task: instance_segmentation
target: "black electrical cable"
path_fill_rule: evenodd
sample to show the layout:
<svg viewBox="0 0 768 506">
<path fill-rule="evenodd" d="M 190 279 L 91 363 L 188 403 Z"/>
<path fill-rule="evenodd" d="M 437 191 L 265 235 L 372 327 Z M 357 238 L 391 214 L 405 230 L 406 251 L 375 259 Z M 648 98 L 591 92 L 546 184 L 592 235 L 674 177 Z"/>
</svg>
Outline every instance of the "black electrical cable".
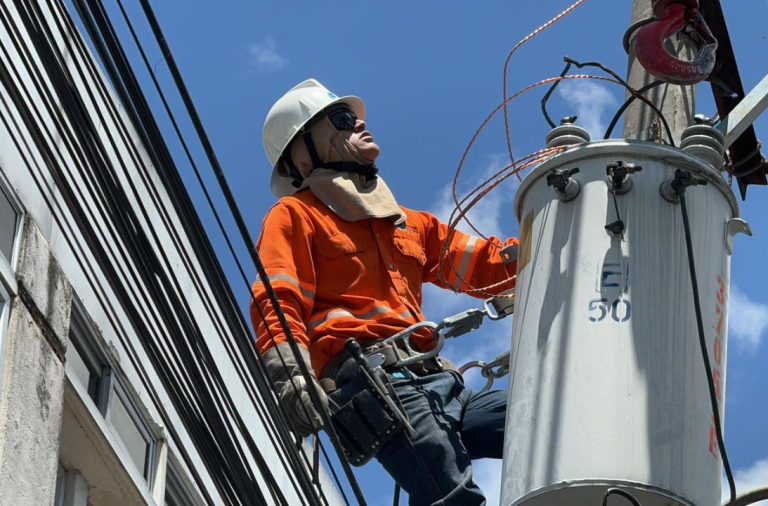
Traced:
<svg viewBox="0 0 768 506">
<path fill-rule="evenodd" d="M 559 77 L 562 79 L 555 80 L 549 88 L 543 97 L 541 101 L 541 109 L 545 119 L 551 128 L 555 128 L 557 126 L 548 113 L 547 106 L 549 100 L 552 94 L 558 86 L 570 69 L 572 65 L 571 61 L 566 59 L 566 64 Z"/>
<path fill-rule="evenodd" d="M 661 110 L 649 99 L 641 94 L 640 91 L 631 86 L 620 76 L 616 72 L 604 65 L 598 62 L 579 62 L 568 57 L 563 59 L 579 68 L 588 67 L 595 67 L 600 69 L 612 77 L 636 98 L 642 101 L 654 111 L 664 126 L 668 139 L 669 145 L 675 146 L 675 144 L 671 129 L 665 116 Z"/>
<path fill-rule="evenodd" d="M 116 74 L 113 72 L 114 73 L 110 74 L 114 76 Z M 303 452 L 302 454 L 301 454 L 303 458 L 304 456 Z M 327 459 L 327 454 L 326 456 L 326 461 Z M 322 489 L 321 492 L 322 494 Z"/>
<path fill-rule="evenodd" d="M 262 413 L 258 413 L 263 422 L 273 422 L 272 417 L 267 417 Z M 294 455 L 298 453 L 295 450 L 292 445 L 286 445 L 286 446 L 289 451 L 286 451 L 290 455 Z M 250 385 L 244 379 L 242 371 L 238 367 L 238 372 L 244 384 L 248 387 Z M 193 239 L 192 244 L 193 246 L 197 246 L 201 243 L 207 243 L 207 241 L 194 241 Z M 228 352 L 236 365 L 239 363 L 232 357 L 233 353 L 231 349 L 228 346 Z M 206 304 L 206 305 L 210 314 L 212 311 L 210 303 Z M 249 390 L 252 400 L 254 399 L 254 395 L 251 387 Z M 265 376 L 262 374 L 264 373 L 254 374 L 258 380 L 261 376 Z M 187 257 L 183 254 L 185 249 L 181 248 L 179 250 L 182 254 L 183 257 Z M 202 300 L 207 303 L 208 301 L 208 297 L 202 297 Z M 234 301 L 234 299 L 231 295 L 231 290 L 229 293 L 230 297 L 228 299 Z M 190 263 L 188 258 L 184 258 L 187 265 Z M 200 285 L 199 280 L 196 284 L 200 292 Z M 271 432 L 269 434 L 270 439 L 274 442 Z M 246 329 L 247 327 L 243 324 L 241 324 L 241 328 Z M 217 284 L 213 284 L 212 286 L 220 286 L 222 283 Z M 257 361 L 251 360 L 254 364 L 258 365 Z M 148 185 L 148 189 L 152 189 L 152 185 Z M 204 267 L 208 264 L 204 262 L 203 265 Z M 243 334 L 247 334 L 248 333 L 247 329 Z M 251 358 L 247 353 L 246 354 L 247 358 Z M 268 395 L 264 398 L 271 399 Z M 136 160 L 137 164 L 144 165 L 137 163 L 141 160 Z M 186 226 L 187 220 L 183 221 Z M 253 351 L 253 347 L 246 347 L 249 348 Z M 287 433 L 287 428 L 283 430 Z M 88 58 L 85 58 L 86 61 L 89 61 Z M 169 227 L 171 231 L 174 228 Z M 293 477 L 291 474 L 291 478 L 293 482 Z M 157 166 L 161 165 L 156 163 L 156 167 Z M 239 311 L 235 312 L 239 315 Z M 197 216 L 193 213 L 192 214 L 193 216 Z M 190 270 L 191 272 L 195 272 L 191 269 Z M 195 235 L 189 234 L 193 237 Z M 211 318 L 215 321 L 217 319 Z M 226 346 L 228 344 L 224 341 Z M 301 454 L 303 457 L 304 455 L 302 452 Z M 282 460 L 282 453 L 280 456 Z M 77 37 L 76 40 L 80 40 Z M 229 286 L 226 284 L 225 282 L 225 286 Z M 258 373 L 258 367 L 256 367 Z M 161 171 L 161 176 L 163 173 Z M 285 441 L 283 443 L 285 446 Z M 294 450 L 292 452 L 289 450 Z M 178 239 L 175 240 L 178 241 Z M 210 275 L 209 278 L 210 280 Z M 242 346 L 241 349 L 242 351 Z M 255 399 L 254 402 L 255 404 Z"/>
<path fill-rule="evenodd" d="M 626 499 L 634 506 L 641 506 L 637 499 L 627 492 L 619 488 L 612 487 L 606 490 L 603 496 L 601 506 L 608 506 L 608 500 L 611 495 L 617 495 Z"/>
<path fill-rule="evenodd" d="M 241 376 L 242 378 L 242 374 L 241 372 Z M 247 384 L 247 383 L 246 382 L 246 384 Z"/>
<path fill-rule="evenodd" d="M 630 52 L 630 41 L 633 34 L 640 28 L 655 21 L 660 19 L 654 16 L 653 16 L 648 18 L 640 20 L 631 25 L 625 32 L 622 38 L 622 44 L 625 51 L 628 55 Z"/>
<path fill-rule="evenodd" d="M 80 136 L 79 143 L 89 149 L 89 166 L 104 166 L 106 160 L 103 152 L 103 148 L 96 144 L 90 143 L 87 138 L 83 138 L 81 134 L 86 132 L 92 129 L 92 125 L 83 124 L 83 117 L 77 114 L 77 110 L 83 110 L 84 105 L 72 101 L 74 97 L 67 94 L 58 93 L 67 107 L 68 116 L 74 123 L 77 127 L 74 131 L 76 135 Z M 110 200 L 106 200 L 108 206 L 113 201 L 121 195 L 115 195 L 114 181 L 110 181 L 109 178 L 102 178 L 96 182 L 100 185 L 100 190 L 103 200 L 105 192 L 109 194 Z M 125 217 L 123 213 L 112 208 L 107 210 L 109 214 L 123 223 L 117 230 L 124 242 L 131 239 L 121 232 L 126 229 Z M 41 51 L 44 62 L 50 62 L 51 58 Z M 102 174 L 101 171 L 97 174 L 88 174 L 92 178 Z M 134 225 L 129 226 L 135 231 L 138 228 Z M 49 74 L 52 70 L 49 65 Z M 106 173 L 111 175 L 111 170 Z M 71 83 L 71 77 L 67 80 Z"/>
<path fill-rule="evenodd" d="M 34 155 L 29 144 L 29 135 L 37 144 L 42 135 L 36 127 L 39 123 L 46 130 L 46 124 L 42 119 L 30 120 L 30 110 L 34 110 L 40 119 L 39 112 L 33 99 L 28 99 L 31 109 L 26 108 L 19 88 L 16 87 L 7 68 L 3 64 L 0 68 L 0 76 L 10 97 L 18 107 L 19 114 L 23 121 L 32 126 L 27 135 L 22 134 L 21 128 L 14 117 L 10 115 L 11 126 L 4 115 L 2 120 L 11 136 L 20 156 L 29 170 L 44 202 L 51 213 L 54 221 L 61 230 L 65 232 L 64 239 L 75 254 L 75 258 L 95 296 L 105 309 L 105 314 L 114 328 L 118 330 L 118 336 L 122 339 L 123 330 L 120 321 L 115 318 L 115 312 L 110 300 L 100 286 L 94 279 L 94 275 L 84 262 L 85 252 L 72 239 L 75 235 L 69 223 L 60 219 L 60 205 L 47 196 L 55 193 L 42 176 L 38 177 L 33 169 L 36 165 L 33 161 Z M 19 54 L 23 61 L 29 65 L 29 56 L 24 45 L 19 44 L 19 35 L 14 24 L 9 23 L 10 15 L 1 4 L 0 19 L 16 45 L 22 50 Z M 157 400 L 157 395 L 153 388 L 146 381 L 146 373 L 140 361 L 137 366 L 141 380 L 153 400 Z M 48 166 L 53 165 L 53 154 L 44 148 L 40 152 L 44 159 L 44 163 Z M 0 43 L 0 47 L 7 58 L 0 59 L 0 63 L 11 60 L 4 45 Z M 126 347 L 131 359 L 135 360 L 135 351 L 130 347 Z M 1 94 L 0 99 L 7 110 L 12 110 Z M 13 130 L 12 125 L 18 133 L 18 137 L 12 134 Z M 57 149 L 57 143 L 52 142 L 53 149 Z M 24 154 L 23 144 L 30 156 Z M 48 107 L 58 113 L 58 108 Z M 37 69 L 30 65 L 31 70 Z M 16 77 L 21 83 L 21 77 Z"/>
<path fill-rule="evenodd" d="M 154 186 L 148 183 L 149 177 L 147 173 L 146 167 L 133 149 L 132 154 L 134 163 L 142 168 L 142 176 L 146 185 L 152 196 L 155 204 L 161 211 L 161 216 L 166 226 L 171 231 L 174 242 L 182 256 L 182 260 L 192 276 L 197 291 L 206 307 L 206 311 L 211 319 L 217 326 L 219 336 L 223 336 L 224 330 L 226 326 L 215 317 L 213 307 L 210 301 L 210 297 L 203 296 L 203 290 L 202 283 L 194 269 L 191 266 L 191 262 L 189 256 L 181 245 L 178 235 L 170 224 L 168 212 L 160 199 Z M 243 365 L 234 359 L 234 354 L 228 341 L 222 338 L 229 354 L 237 368 L 238 375 L 243 383 L 246 387 L 253 402 L 264 408 L 256 400 L 264 400 L 254 394 L 254 386 L 246 381 L 242 369 Z M 272 417 L 265 417 L 263 413 L 259 413 L 260 417 L 263 421 L 272 421 Z M 214 291 L 222 285 L 219 283 L 211 283 L 211 287 Z M 243 323 L 240 327 L 244 334 L 248 333 L 247 328 Z M 228 298 L 225 296 L 213 297 L 217 300 L 226 299 Z M 257 380 L 261 374 L 253 374 Z M 238 328 L 237 324 L 230 326 L 230 328 Z M 203 262 L 202 267 L 207 267 L 207 262 Z M 125 132 L 122 128 L 121 131 L 125 139 Z M 78 48 L 81 50 L 81 56 L 83 56 L 82 46 Z M 221 295 L 219 290 L 215 295 Z M 252 363 L 258 364 L 257 360 Z M 74 39 L 80 41 L 79 37 Z M 122 126 L 118 120 L 117 124 Z M 270 439 L 273 440 L 271 432 Z M 195 237 L 191 233 L 190 237 Z M 88 61 L 87 56 L 84 60 Z M 235 313 L 239 314 L 239 310 Z"/>
<path fill-rule="evenodd" d="M 54 173 L 54 175 L 55 175 L 55 174 Z"/>
<path fill-rule="evenodd" d="M 695 264 L 689 219 L 685 195 L 686 185 L 683 179 L 694 177 L 679 168 L 675 174 L 675 178 L 671 186 L 679 196 L 691 282 L 698 334 L 700 348 L 705 369 L 717 440 L 724 470 L 728 481 L 730 497 L 727 505 L 734 505 L 736 500 L 736 492 L 735 483 L 726 450 L 723 434 L 715 385 L 708 353 L 702 315 L 698 283 L 696 275 Z"/>
<path fill-rule="evenodd" d="M 263 458 L 260 457 L 258 450 L 254 451 L 255 447 L 251 447 L 252 454 L 256 456 L 257 460 L 262 461 L 259 465 L 263 473 L 265 468 L 268 469 L 264 461 L 263 463 Z M 184 319 L 182 322 L 187 329 L 186 329 L 188 333 L 190 330 L 189 328 L 192 323 L 189 319 Z M 246 433 L 246 443 L 250 446 L 252 446 L 252 442 L 248 440 L 250 439 Z M 214 389 L 209 383 L 208 388 L 216 395 L 215 393 L 217 389 Z M 164 290 L 169 293 L 174 293 L 168 289 L 167 285 Z M 174 287 L 177 292 L 180 292 L 178 286 Z M 166 310 L 165 316 L 166 320 L 168 317 L 168 313 Z M 139 206 L 143 211 L 143 206 L 139 202 Z M 241 452 L 240 457 L 242 459 L 244 459 L 244 456 Z M 184 308 L 188 314 L 189 312 L 189 308 Z M 226 396 L 224 400 L 231 403 Z M 228 430 L 234 436 L 230 427 Z M 229 406 L 230 412 L 234 407 Z M 176 303 L 177 305 L 180 299 L 176 299 Z M 96 18 L 99 20 L 103 22 L 103 19 Z M 165 262 L 167 265 L 167 258 L 165 258 Z M 199 334 L 199 331 L 193 333 Z M 207 348 L 206 350 L 202 350 L 207 353 Z M 160 254 L 164 257 L 162 254 L 162 249 Z M 253 477 L 251 477 L 251 481 L 253 481 Z M 101 29 L 104 29 L 103 25 Z M 156 237 L 155 239 L 156 243 L 157 241 Z M 221 390 L 221 388 L 218 389 Z M 193 329 L 196 330 L 198 329 Z M 274 496 L 274 491 L 273 494 Z"/>
<path fill-rule="evenodd" d="M 232 255 L 235 260 L 247 289 L 250 291 L 250 286 L 243 269 L 235 253 L 228 235 L 225 230 L 210 196 L 194 161 L 191 155 L 173 114 L 161 89 L 147 58 L 143 48 L 123 7 L 121 2 L 117 2 L 120 8 L 127 25 L 137 47 L 163 104 L 190 163 L 201 186 L 219 227 L 223 234 Z M 320 491 L 322 495 L 322 489 Z"/>
<path fill-rule="evenodd" d="M 637 99 L 637 95 L 632 94 L 629 98 L 628 97 L 614 115 L 605 132 L 604 139 L 608 139 L 620 118 L 629 106 Z M 639 94 L 643 94 L 652 89 L 665 83 L 662 81 L 658 80 L 650 83 L 637 90 Z"/>
<path fill-rule="evenodd" d="M 47 148 L 41 132 L 37 127 L 36 120 L 31 119 L 30 112 L 26 108 L 20 92 L 13 81 L 9 77 L 7 69 L 3 63 L 4 60 L 0 60 L 0 78 L 14 103 L 18 106 L 17 111 L 27 127 L 27 134 L 31 136 L 44 160 L 45 164 L 50 170 L 56 181 L 54 156 Z M 29 159 L 25 156 L 19 143 L 19 139 L 14 137 L 14 143 L 30 171 L 43 199 L 52 213 L 53 219 L 62 230 L 70 230 L 64 237 L 74 252 L 79 249 L 72 241 L 72 237 L 76 235 L 67 222 L 63 222 L 56 211 L 54 203 L 46 195 L 54 193 L 44 180 L 44 177 L 37 177 L 31 167 L 36 165 L 32 160 L 34 156 L 27 142 L 27 136 L 18 135 L 30 154 Z M 98 284 L 94 281 L 92 272 L 82 261 L 83 255 L 76 255 L 76 259 L 92 287 L 96 296 L 102 300 L 106 307 L 110 306 L 109 299 L 104 296 Z M 146 372 L 140 367 L 140 376 L 144 385 L 152 398 L 156 401 L 157 396 L 150 384 L 145 382 Z M 117 329 L 121 323 L 112 319 L 111 313 L 107 312 L 108 316 Z M 204 494 L 209 504 L 214 504 L 206 490 Z M 20 128 L 13 118 L 12 120 L 17 131 L 22 132 Z M 3 121 L 10 132 L 12 131 L 4 116 Z M 174 437 L 178 437 L 172 427 L 168 428 Z M 161 415 L 165 420 L 167 417 L 160 406 Z M 2 16 L 4 24 L 8 27 L 6 17 Z M 7 104 L 3 98 L 3 104 L 8 108 Z M 66 194 L 65 199 L 70 198 Z M 132 353 L 129 346 L 128 351 Z M 45 124 L 40 120 L 40 124 Z"/>
<path fill-rule="evenodd" d="M 252 247 L 254 243 L 236 204 L 234 197 L 224 176 L 223 172 L 175 61 L 152 9 L 147 0 L 140 0 L 143 9 L 179 91 L 224 195 L 254 263 L 267 292 L 272 306 L 284 331 L 289 345 L 296 356 L 300 356 L 300 350 L 278 301 L 257 251 Z M 327 412 L 323 409 L 318 409 L 329 436 L 336 450 L 351 486 L 359 503 L 367 504 L 347 460 L 344 458 L 340 443 L 331 423 Z M 305 380 L 309 385 L 313 380 L 307 366 L 302 360 L 298 360 L 298 365 Z M 317 407 L 322 405 L 315 389 L 308 389 L 310 396 Z"/>
</svg>

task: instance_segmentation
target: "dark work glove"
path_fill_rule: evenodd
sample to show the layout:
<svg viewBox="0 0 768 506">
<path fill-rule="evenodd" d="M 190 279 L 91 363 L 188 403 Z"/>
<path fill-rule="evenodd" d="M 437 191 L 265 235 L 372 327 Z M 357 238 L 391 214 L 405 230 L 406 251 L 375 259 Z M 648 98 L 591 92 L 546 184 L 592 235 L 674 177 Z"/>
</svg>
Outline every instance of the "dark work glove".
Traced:
<svg viewBox="0 0 768 506">
<path fill-rule="evenodd" d="M 326 395 L 319 386 L 310 367 L 309 369 L 312 376 L 312 384 L 308 386 L 299 368 L 297 359 L 288 344 L 281 343 L 266 352 L 262 358 L 270 378 L 274 381 L 277 397 L 286 414 L 287 420 L 295 433 L 301 437 L 305 437 L 323 428 L 322 419 L 316 407 L 313 403 L 308 390 L 309 387 L 315 388 L 323 405 L 321 409 L 328 410 L 328 401 Z M 302 358 L 309 368 L 309 355 L 306 349 L 300 347 Z M 281 354 L 283 361 L 279 360 Z"/>
</svg>

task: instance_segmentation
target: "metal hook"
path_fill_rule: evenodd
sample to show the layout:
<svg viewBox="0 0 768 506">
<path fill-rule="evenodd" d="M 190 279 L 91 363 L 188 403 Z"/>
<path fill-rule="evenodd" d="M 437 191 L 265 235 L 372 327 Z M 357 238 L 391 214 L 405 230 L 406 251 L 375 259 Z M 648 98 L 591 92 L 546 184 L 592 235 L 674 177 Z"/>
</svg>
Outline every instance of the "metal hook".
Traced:
<svg viewBox="0 0 768 506">
<path fill-rule="evenodd" d="M 718 44 L 711 32 L 700 12 L 698 0 L 653 0 L 653 10 L 655 18 L 639 28 L 632 43 L 638 60 L 649 73 L 665 82 L 681 85 L 691 85 L 706 80 L 714 68 Z M 692 61 L 681 60 L 671 55 L 665 48 L 665 40 L 680 32 L 684 32 L 699 45 L 696 57 Z"/>
</svg>

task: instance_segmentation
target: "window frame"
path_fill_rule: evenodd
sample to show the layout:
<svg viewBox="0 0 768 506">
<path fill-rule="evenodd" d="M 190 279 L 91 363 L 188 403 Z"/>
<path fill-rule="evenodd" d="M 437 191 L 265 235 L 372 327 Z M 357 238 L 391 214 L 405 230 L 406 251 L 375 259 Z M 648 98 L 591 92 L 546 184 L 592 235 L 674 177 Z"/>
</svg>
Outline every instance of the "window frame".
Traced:
<svg viewBox="0 0 768 506">
<path fill-rule="evenodd" d="M 196 487 L 183 468 L 179 461 L 173 453 L 169 451 L 166 467 L 165 486 L 163 493 L 163 503 L 167 505 L 168 496 L 169 492 L 174 495 L 174 499 L 180 504 L 187 506 L 203 506 L 205 504 Z"/>
<path fill-rule="evenodd" d="M 4 373 L 5 355 L 8 339 L 7 332 L 14 300 L 18 293 L 18 288 L 15 271 L 18 260 L 26 213 L 25 209 L 9 182 L 1 165 L 0 167 L 0 191 L 8 200 L 12 207 L 16 212 L 15 232 L 12 241 L 11 258 L 6 258 L 5 254 L 0 251 L 0 388 L 2 388 Z"/>
<path fill-rule="evenodd" d="M 138 470 L 145 480 L 149 487 L 150 492 L 152 490 L 157 477 L 160 442 L 160 438 L 155 434 L 145 416 L 138 407 L 132 396 L 120 381 L 115 381 L 112 386 L 109 401 L 114 394 L 114 401 L 122 403 L 131 420 L 147 443 L 147 451 L 145 459 L 144 468 Z M 125 443 L 116 428 L 109 420 L 109 413 L 104 413 L 104 420 L 125 450 L 129 451 Z M 132 459 L 129 460 L 133 463 Z"/>
<path fill-rule="evenodd" d="M 0 192 L 5 196 L 16 213 L 15 233 L 12 242 L 11 258 L 6 258 L 5 254 L 0 251 L 0 278 L 8 291 L 10 291 L 14 297 L 18 291 L 15 276 L 15 270 L 18 259 L 24 220 L 26 215 L 24 207 L 6 177 L 3 170 L 0 170 Z"/>
<path fill-rule="evenodd" d="M 92 327 L 81 304 L 77 299 L 73 298 L 70 322 L 70 329 L 68 334 L 69 342 L 91 373 L 88 385 L 84 385 L 90 399 L 94 404 L 101 415 L 105 418 L 108 406 L 110 394 L 114 380 L 113 370 L 107 356 L 100 348 L 95 336 L 99 335 Z M 94 387 L 91 383 L 94 374 L 98 375 L 98 384 Z"/>
<path fill-rule="evenodd" d="M 94 410 L 99 413 L 102 422 L 109 432 L 105 434 L 113 444 L 120 460 L 124 465 L 132 467 L 142 479 L 150 494 L 157 478 L 159 459 L 159 450 L 163 436 L 161 428 L 154 422 L 137 395 L 130 386 L 130 382 L 120 368 L 117 356 L 106 346 L 100 333 L 90 318 L 81 301 L 73 296 L 70 324 L 69 342 L 91 373 L 88 385 L 83 385 L 71 367 L 65 367 L 70 382 L 77 382 L 79 387 L 75 389 L 84 403 L 91 403 Z M 121 402 L 128 414 L 132 423 L 136 426 L 142 437 L 149 444 L 143 470 L 138 468 L 131 457 L 130 452 L 116 427 L 110 420 L 109 408 L 111 402 Z M 91 382 L 95 373 L 99 377 L 98 385 L 94 388 Z"/>
</svg>

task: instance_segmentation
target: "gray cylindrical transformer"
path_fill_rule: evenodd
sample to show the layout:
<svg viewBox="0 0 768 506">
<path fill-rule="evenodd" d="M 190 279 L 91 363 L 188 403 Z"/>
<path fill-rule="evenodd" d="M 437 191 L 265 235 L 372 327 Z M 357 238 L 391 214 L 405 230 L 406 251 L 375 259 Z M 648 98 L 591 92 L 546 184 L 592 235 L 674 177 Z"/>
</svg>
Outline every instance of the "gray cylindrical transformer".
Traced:
<svg viewBox="0 0 768 506">
<path fill-rule="evenodd" d="M 738 217 L 738 202 L 718 171 L 709 164 L 679 149 L 645 142 L 610 140 L 576 146 L 542 164 L 523 181 L 514 204 L 521 229 L 502 488 L 502 505 L 548 506 L 599 505 L 607 488 L 619 487 L 635 496 L 643 506 L 679 505 L 714 506 L 720 504 L 721 468 L 706 377 L 699 345 L 680 204 L 663 198 L 659 189 L 682 168 L 709 184 L 689 188 L 686 193 L 707 344 L 721 411 L 724 406 L 729 273 L 733 233 L 749 229 Z M 565 202 L 552 186 L 553 174 L 569 173 L 581 187 L 577 197 Z M 631 185 L 607 177 L 607 168 L 643 167 L 628 175 Z M 611 191 L 618 183 L 625 191 Z"/>
</svg>

